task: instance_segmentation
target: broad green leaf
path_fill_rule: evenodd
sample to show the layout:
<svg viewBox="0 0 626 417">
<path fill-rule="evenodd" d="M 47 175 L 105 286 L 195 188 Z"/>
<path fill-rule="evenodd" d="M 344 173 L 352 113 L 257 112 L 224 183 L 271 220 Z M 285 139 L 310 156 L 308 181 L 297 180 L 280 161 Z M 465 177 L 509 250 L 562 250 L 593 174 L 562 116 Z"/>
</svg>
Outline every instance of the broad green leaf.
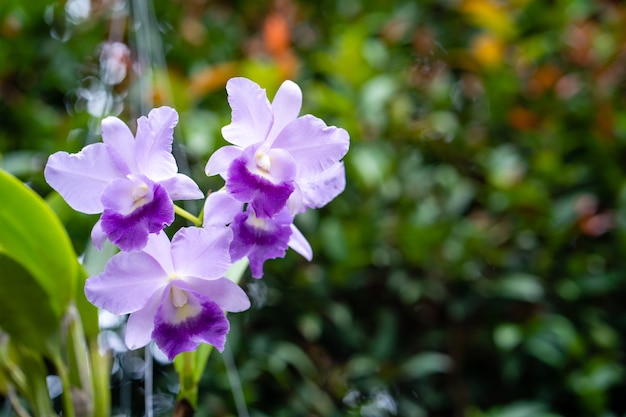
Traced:
<svg viewBox="0 0 626 417">
<path fill-rule="evenodd" d="M 0 271 L 2 271 L 2 291 L 0 291 L 0 328 L 10 335 L 11 339 L 39 352 L 46 352 L 46 347 L 58 342 L 59 332 L 59 322 L 53 309 L 48 295 L 37 281 L 23 266 L 4 254 L 0 253 Z"/>
<path fill-rule="evenodd" d="M 0 193 L 3 199 L 0 209 L 0 253 L 5 253 L 25 268 L 47 295 L 56 317 L 60 317 L 70 300 L 74 296 L 78 263 L 70 241 L 64 228 L 48 205 L 34 192 L 14 177 L 0 169 Z M 0 277 L 3 282 L 7 276 L 3 273 Z M 32 301 L 26 305 L 33 306 Z"/>
</svg>

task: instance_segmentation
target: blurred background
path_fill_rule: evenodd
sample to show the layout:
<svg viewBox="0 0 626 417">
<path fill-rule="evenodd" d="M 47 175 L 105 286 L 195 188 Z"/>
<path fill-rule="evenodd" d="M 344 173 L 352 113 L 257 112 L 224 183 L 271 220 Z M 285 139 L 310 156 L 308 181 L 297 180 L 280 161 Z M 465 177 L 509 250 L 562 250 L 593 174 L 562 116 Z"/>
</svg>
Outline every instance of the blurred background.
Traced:
<svg viewBox="0 0 626 417">
<path fill-rule="evenodd" d="M 181 113 L 176 133 L 176 154 L 181 171 L 189 173 L 205 191 L 221 187 L 220 178 L 206 178 L 203 167 L 212 151 L 226 143 L 219 130 L 231 120 L 224 85 L 231 76 L 246 76 L 266 88 L 270 99 L 282 81 L 291 78 L 303 88 L 304 110 L 350 132 L 346 191 L 325 208 L 297 217 L 297 223 L 315 250 L 311 264 L 291 251 L 284 260 L 267 261 L 264 280 L 253 280 L 247 271 L 242 284 L 254 303 L 249 311 L 229 316 L 233 328 L 225 355 L 213 354 L 202 380 L 198 416 L 451 416 L 485 417 L 626 416 L 625 334 L 626 330 L 626 7 L 620 1 L 594 0 L 362 0 L 276 1 L 160 0 L 0 1 L 0 165 L 47 198 L 65 224 L 78 254 L 84 253 L 96 217 L 78 214 L 64 205 L 43 180 L 42 169 L 49 154 L 59 150 L 73 152 L 99 139 L 99 120 L 113 114 L 130 123 L 156 105 L 172 105 Z M 121 321 L 103 315 L 102 345 L 115 351 L 112 379 L 113 414 L 144 416 L 144 397 L 151 394 L 155 415 L 171 415 L 178 383 L 172 366 L 154 351 L 154 365 L 146 367 L 144 352 L 126 352 L 120 335 Z M 143 384 L 146 369 L 152 369 L 153 385 L 149 394 Z M 12 415 L 5 403 L 1 415 Z"/>
</svg>

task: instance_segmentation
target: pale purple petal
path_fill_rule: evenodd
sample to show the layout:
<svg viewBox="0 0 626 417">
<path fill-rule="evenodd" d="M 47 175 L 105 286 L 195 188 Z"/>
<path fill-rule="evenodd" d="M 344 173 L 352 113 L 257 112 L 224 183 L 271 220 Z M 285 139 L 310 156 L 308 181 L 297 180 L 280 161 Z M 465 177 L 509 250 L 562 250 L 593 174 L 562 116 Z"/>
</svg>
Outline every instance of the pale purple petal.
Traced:
<svg viewBox="0 0 626 417">
<path fill-rule="evenodd" d="M 206 165 L 205 170 L 206 175 L 210 176 L 218 174 L 224 174 L 227 170 L 232 161 L 241 156 L 242 148 L 228 145 L 229 146 L 224 146 L 216 150 L 210 157 Z"/>
<path fill-rule="evenodd" d="M 249 263 L 253 278 L 261 278 L 263 274 L 263 265 L 266 260 L 284 257 L 292 231 L 291 226 L 293 218 L 285 208 L 270 219 L 257 217 L 250 211 L 237 215 L 231 226 L 233 233 L 233 240 L 230 247 L 230 252 L 233 262 L 247 255 Z"/>
<path fill-rule="evenodd" d="M 226 87 L 228 94 L 228 99 L 232 112 L 232 123 L 222 128 L 222 134 L 226 140 L 233 144 L 244 148 L 255 143 L 263 141 L 269 132 L 273 121 L 271 106 L 264 90 L 259 87 L 259 85 L 245 78 L 238 77 L 230 79 L 227 83 Z"/>
<path fill-rule="evenodd" d="M 159 183 L 166 189 L 168 194 L 173 201 L 184 200 L 204 199 L 204 194 L 193 180 L 186 175 L 178 173 L 173 176 Z"/>
<path fill-rule="evenodd" d="M 101 218 L 101 223 L 102 229 L 112 243 L 116 244 L 120 249 L 125 251 L 140 250 L 147 244 L 149 233 L 156 233 L 162 230 L 174 220 L 174 209 L 173 204 L 164 188 L 158 184 L 154 184 L 152 201 L 139 207 L 131 213 L 127 215 L 120 214 L 114 209 L 105 209 Z"/>
<path fill-rule="evenodd" d="M 144 115 L 137 120 L 137 131 L 135 143 L 135 150 L 134 154 L 137 162 L 138 173 L 142 174 L 157 182 L 165 180 L 175 175 L 178 170 L 172 151 L 173 133 L 178 120 L 178 115 L 176 111 L 169 107 L 159 107 L 150 111 L 147 118 Z"/>
<path fill-rule="evenodd" d="M 151 296 L 156 292 L 161 290 L 168 283 L 168 276 L 157 260 L 143 252 L 130 253 L 120 252 L 112 257 L 106 265 L 104 272 L 86 280 L 84 292 L 87 298 L 94 305 L 117 315 L 131 313 L 144 308 Z"/>
<path fill-rule="evenodd" d="M 171 244 L 169 238 L 165 232 L 160 232 L 155 234 L 150 234 L 147 243 L 141 251 L 148 254 L 159 261 L 161 266 L 168 276 L 173 274 L 175 270 L 172 259 L 171 250 Z"/>
<path fill-rule="evenodd" d="M 305 115 L 293 121 L 284 128 L 273 143 L 272 147 L 285 149 L 292 155 L 298 168 L 298 178 L 318 175 L 324 170 L 340 161 L 349 149 L 349 134 L 343 129 L 326 125 L 323 120 L 310 115 Z"/>
<path fill-rule="evenodd" d="M 312 249 L 308 241 L 296 226 L 292 224 L 291 227 L 291 234 L 288 245 L 297 252 L 307 260 L 311 262 L 313 254 Z"/>
<path fill-rule="evenodd" d="M 130 349 L 137 349 L 146 345 L 151 341 L 154 327 L 154 318 L 162 298 L 162 293 L 160 291 L 155 292 L 143 308 L 132 313 L 127 320 L 125 331 L 125 344 Z"/>
<path fill-rule="evenodd" d="M 89 214 L 101 213 L 103 209 L 100 197 L 107 185 L 113 180 L 125 176 L 116 167 L 109 155 L 104 144 L 98 143 L 87 146 L 74 155 L 66 152 L 59 152 L 52 154 L 49 158 L 44 171 L 45 178 L 49 185 L 57 191 L 74 210 Z"/>
<path fill-rule="evenodd" d="M 222 227 L 231 223 L 236 215 L 243 211 L 243 203 L 237 200 L 225 191 L 218 191 L 212 193 L 207 197 L 204 208 L 204 214 L 203 223 L 204 227 Z"/>
<path fill-rule="evenodd" d="M 99 251 L 101 251 L 105 242 L 107 238 L 106 235 L 102 229 L 101 225 L 101 221 L 102 220 L 98 219 L 91 231 L 91 236 L 92 242 L 94 246 Z"/>
<path fill-rule="evenodd" d="M 289 210 L 290 214 L 294 215 L 305 211 L 307 207 L 304 205 L 304 201 L 302 193 L 299 186 L 297 182 L 293 185 L 295 185 L 294 190 L 287 201 L 286 205 Z"/>
<path fill-rule="evenodd" d="M 165 291 L 161 304 L 158 308 L 154 320 L 154 329 L 151 335 L 159 348 L 172 360 L 178 353 L 195 350 L 200 343 L 208 343 L 214 346 L 219 352 L 223 351 L 230 326 L 223 310 L 208 297 L 202 295 L 192 291 L 186 291 L 186 304 L 183 308 L 196 314 L 183 313 L 182 321 L 179 312 L 180 308 L 175 307 L 172 297 L 172 292 L 168 289 L 174 286 L 170 285 Z"/>
<path fill-rule="evenodd" d="M 215 280 L 207 280 L 190 278 L 186 281 L 193 290 L 208 297 L 223 309 L 230 312 L 240 312 L 246 310 L 250 307 L 250 301 L 248 297 L 241 287 L 233 282 L 226 278 L 222 278 Z"/>
<path fill-rule="evenodd" d="M 193 277 L 205 279 L 217 279 L 222 277 L 231 266 L 231 261 L 229 253 L 229 247 L 233 232 L 229 229 L 186 227 L 179 230 L 172 239 L 171 250 L 174 267 L 178 275 L 182 277 Z"/>
<path fill-rule="evenodd" d="M 310 208 L 318 208 L 322 207 L 331 201 L 345 189 L 346 180 L 345 179 L 345 171 L 343 162 L 339 162 L 325 170 L 319 175 L 296 181 L 302 194 L 304 205 Z"/>
<path fill-rule="evenodd" d="M 128 126 L 117 117 L 110 116 L 102 120 L 101 125 L 101 133 L 103 142 L 106 146 L 109 153 L 117 168 L 126 175 L 132 172 L 137 172 L 137 167 L 134 155 L 135 140 L 133 135 Z"/>
<path fill-rule="evenodd" d="M 302 92 L 299 86 L 294 82 L 287 80 L 282 83 L 275 96 L 272 102 L 272 110 L 274 117 L 273 125 L 269 134 L 268 135 L 268 139 L 270 142 L 274 140 L 281 130 L 289 123 L 297 118 L 301 109 L 302 103 Z"/>
</svg>

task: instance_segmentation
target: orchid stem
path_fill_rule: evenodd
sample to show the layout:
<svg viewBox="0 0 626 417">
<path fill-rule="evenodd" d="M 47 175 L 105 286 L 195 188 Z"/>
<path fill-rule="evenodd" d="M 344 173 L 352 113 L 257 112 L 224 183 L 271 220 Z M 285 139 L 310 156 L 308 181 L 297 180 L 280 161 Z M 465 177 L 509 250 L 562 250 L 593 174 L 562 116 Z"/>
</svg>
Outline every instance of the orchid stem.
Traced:
<svg viewBox="0 0 626 417">
<path fill-rule="evenodd" d="M 63 415 L 67 417 L 75 417 L 74 407 L 72 399 L 71 384 L 69 378 L 68 372 L 60 358 L 57 357 L 53 359 L 58 375 L 61 381 L 63 388 L 62 396 L 63 410 Z"/>
<path fill-rule="evenodd" d="M 202 220 L 198 217 L 195 216 L 184 209 L 176 205 L 174 205 L 174 210 L 176 214 L 185 219 L 191 222 L 196 226 L 198 227 L 202 226 Z"/>
</svg>

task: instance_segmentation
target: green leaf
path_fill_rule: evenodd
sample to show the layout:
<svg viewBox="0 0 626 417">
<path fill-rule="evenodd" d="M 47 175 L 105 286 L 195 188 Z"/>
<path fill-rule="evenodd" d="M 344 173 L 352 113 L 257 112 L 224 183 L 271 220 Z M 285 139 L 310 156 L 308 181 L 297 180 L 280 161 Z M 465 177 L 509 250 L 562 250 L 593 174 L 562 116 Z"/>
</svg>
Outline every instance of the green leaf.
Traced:
<svg viewBox="0 0 626 417">
<path fill-rule="evenodd" d="M 25 268 L 47 295 L 56 319 L 60 318 L 68 303 L 73 298 L 76 286 L 77 270 L 78 263 L 70 241 L 63 226 L 48 205 L 33 191 L 17 179 L 0 169 L 0 195 L 4 196 L 0 209 L 0 253 L 5 253 Z M 33 301 L 21 308 L 32 307 Z M 3 274 L 0 279 L 4 281 L 7 277 Z"/>
<path fill-rule="evenodd" d="M 47 352 L 46 348 L 59 343 L 59 322 L 51 305 L 48 295 L 37 281 L 23 266 L 4 254 L 0 253 L 0 271 L 2 271 L 2 285 L 3 289 L 0 293 L 0 327 L 11 336 L 11 339 L 39 352 Z"/>
</svg>

